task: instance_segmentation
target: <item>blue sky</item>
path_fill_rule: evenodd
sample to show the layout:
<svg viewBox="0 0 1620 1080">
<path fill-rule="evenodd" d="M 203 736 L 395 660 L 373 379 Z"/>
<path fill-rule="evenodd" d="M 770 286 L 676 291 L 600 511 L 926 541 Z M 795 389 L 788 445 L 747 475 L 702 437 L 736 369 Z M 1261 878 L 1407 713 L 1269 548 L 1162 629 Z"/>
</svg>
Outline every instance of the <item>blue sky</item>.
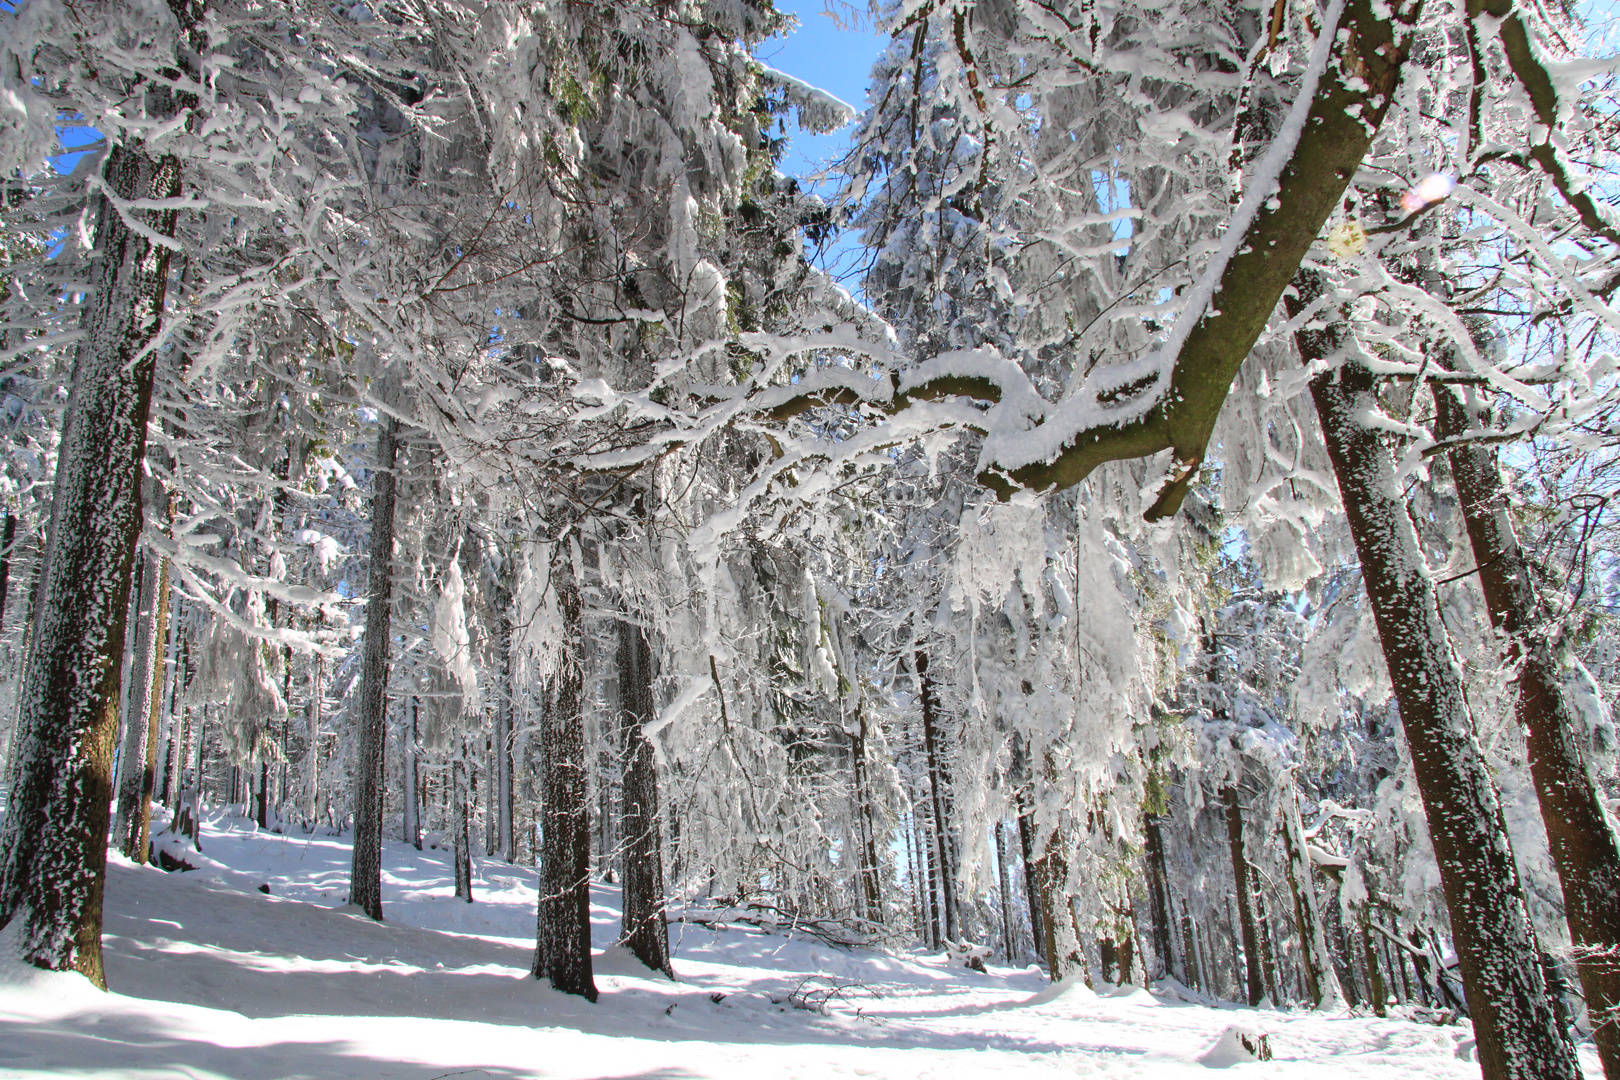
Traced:
<svg viewBox="0 0 1620 1080">
<path fill-rule="evenodd" d="M 857 110 L 864 110 L 871 67 L 888 42 L 888 37 L 866 30 L 841 30 L 824 12 L 823 0 L 775 0 L 778 9 L 798 16 L 801 26 L 787 37 L 763 44 L 756 53 L 760 61 L 836 96 Z M 848 147 L 854 124 L 830 135 L 816 135 L 795 129 L 789 119 L 789 148 L 780 165 L 783 172 L 805 178 L 841 156 Z M 839 278 L 848 278 L 859 264 L 859 245 L 847 234 L 837 239 L 825 256 L 814 260 Z M 854 280 L 845 280 L 846 287 L 854 287 Z"/>
<path fill-rule="evenodd" d="M 758 58 L 764 63 L 829 92 L 858 110 L 864 109 L 871 66 L 889 39 L 869 30 L 838 30 L 834 20 L 825 15 L 822 0 L 775 0 L 777 9 L 797 15 L 802 25 L 788 37 L 765 43 L 757 51 Z M 797 175 L 812 172 L 829 160 L 837 157 L 848 144 L 849 127 L 838 133 L 822 136 L 792 130 L 789 153 L 782 163 L 783 171 Z"/>
</svg>

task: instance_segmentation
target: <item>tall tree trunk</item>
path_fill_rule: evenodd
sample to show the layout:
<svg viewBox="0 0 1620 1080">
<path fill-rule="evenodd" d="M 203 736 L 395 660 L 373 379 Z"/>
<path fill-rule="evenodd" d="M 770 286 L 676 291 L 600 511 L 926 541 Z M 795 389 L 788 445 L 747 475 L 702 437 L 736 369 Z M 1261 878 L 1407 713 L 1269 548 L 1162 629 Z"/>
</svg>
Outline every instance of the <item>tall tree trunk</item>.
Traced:
<svg viewBox="0 0 1620 1080">
<path fill-rule="evenodd" d="M 449 795 L 451 801 L 453 845 L 452 856 L 455 887 L 454 896 L 468 903 L 473 903 L 469 827 L 471 791 L 467 765 L 466 745 L 464 738 L 452 762 Z"/>
<path fill-rule="evenodd" d="M 58 458 L 42 600 L 24 682 L 19 749 L 0 849 L 0 927 L 22 917 L 22 933 L 13 939 L 23 959 L 41 968 L 78 970 L 102 987 L 101 923 L 112 765 L 131 567 L 142 522 L 140 483 L 157 352 L 152 346 L 161 325 L 171 249 L 148 238 L 174 235 L 176 209 L 117 211 L 109 200 L 175 200 L 181 193 L 181 162 L 172 156 L 155 159 L 138 143 L 112 146 L 101 171 L 107 194 L 95 194 L 97 261 L 82 320 L 85 336 L 77 352 Z M 147 91 L 147 114 L 159 119 L 176 113 L 175 97 L 164 87 Z M 192 30 L 202 5 L 184 5 L 182 29 Z M 142 232 L 131 231 L 123 213 L 140 224 Z"/>
<path fill-rule="evenodd" d="M 403 841 L 411 844 L 418 852 L 422 849 L 420 772 L 418 716 L 418 698 L 413 695 L 408 700 L 409 720 L 403 743 L 402 771 L 404 788 L 402 814 Z"/>
<path fill-rule="evenodd" d="M 1143 819 L 1145 853 L 1147 862 L 1152 941 L 1162 973 L 1169 974 L 1174 966 L 1170 907 L 1168 897 L 1168 877 L 1163 838 L 1158 818 L 1144 810 Z"/>
<path fill-rule="evenodd" d="M 1387 1004 L 1388 992 L 1369 928 L 1370 914 L 1368 907 L 1364 905 L 1360 913 L 1362 949 L 1372 1007 L 1376 1015 L 1382 1017 L 1387 1014 Z"/>
<path fill-rule="evenodd" d="M 1315 1008 L 1323 1010 L 1338 1010 L 1344 1007 L 1343 995 L 1333 964 L 1314 876 L 1314 869 L 1306 844 L 1303 826 L 1300 818 L 1293 770 L 1284 770 L 1280 782 L 1280 803 L 1288 880 L 1301 942 L 1302 962 L 1307 992 Z"/>
<path fill-rule="evenodd" d="M 356 704 L 357 730 L 353 807 L 354 827 L 351 870 L 350 901 L 375 920 L 382 920 L 381 865 L 385 737 L 384 694 L 388 676 L 390 641 L 398 421 L 386 413 L 380 416 L 370 540 L 368 593 L 359 696 Z"/>
<path fill-rule="evenodd" d="M 999 911 L 1002 933 L 1002 951 L 1007 964 L 1013 964 L 1016 953 L 1016 938 L 1011 893 L 1011 876 L 1009 872 L 1007 846 L 1005 837 L 1006 825 L 1005 820 L 997 820 L 993 826 L 993 830 L 999 889 Z"/>
<path fill-rule="evenodd" d="M 1556 1020 L 1541 973 L 1534 933 L 1520 885 L 1498 793 L 1480 749 L 1415 528 L 1397 490 L 1390 452 L 1362 417 L 1377 410 L 1374 376 L 1358 363 L 1348 363 L 1313 380 L 1312 393 L 1376 621 L 1425 810 L 1486 1078 L 1576 1078 L 1579 1074 L 1572 1045 Z M 1304 357 L 1320 361 L 1335 352 L 1332 330 L 1297 334 Z M 1321 289 L 1303 274 L 1299 297 L 1288 300 L 1293 313 Z"/>
<path fill-rule="evenodd" d="M 583 637 L 579 588 L 566 546 L 553 564 L 551 574 L 564 634 L 562 654 L 542 723 L 543 767 L 541 800 L 543 828 L 534 976 L 549 979 L 554 989 L 596 1001 L 597 993 L 593 978 L 589 910 L 591 838 L 587 794 L 586 758 L 581 700 L 583 688 Z"/>
<path fill-rule="evenodd" d="M 159 556 L 148 551 L 142 562 L 138 599 L 134 609 L 135 625 L 133 656 L 128 668 L 127 684 L 123 689 L 125 715 L 124 732 L 118 769 L 118 797 L 111 839 L 127 858 L 135 858 L 140 829 L 138 822 L 142 783 L 142 764 L 146 758 L 155 707 L 151 692 L 158 651 L 158 616 Z"/>
<path fill-rule="evenodd" d="M 132 849 L 125 853 L 137 863 L 146 864 L 150 850 L 152 802 L 156 783 L 156 751 L 167 660 L 170 619 L 170 561 L 162 558 L 159 576 L 154 638 L 159 644 L 154 660 L 155 665 L 151 678 L 146 734 L 137 805 L 131 825 L 130 842 Z"/>
<path fill-rule="evenodd" d="M 1233 869 L 1236 898 L 1243 950 L 1247 1002 L 1251 1007 L 1259 1005 L 1264 995 L 1260 957 L 1260 950 L 1253 908 L 1254 898 L 1250 878 L 1250 870 L 1244 851 L 1242 811 L 1236 784 L 1227 784 L 1223 790 L 1223 799 L 1226 810 L 1228 842 Z"/>
<path fill-rule="evenodd" d="M 946 938 L 954 940 L 960 938 L 960 921 L 955 892 L 955 874 L 950 852 L 947 784 L 939 743 L 937 695 L 928 672 L 928 656 L 923 650 L 917 650 L 914 655 L 915 670 L 919 684 L 919 694 L 934 823 L 934 839 L 936 847 L 944 922 L 943 933 Z"/>
<path fill-rule="evenodd" d="M 16 514 L 9 509 L 5 512 L 3 526 L 0 526 L 0 630 L 3 630 L 4 617 L 9 589 L 10 572 L 15 543 Z"/>
<path fill-rule="evenodd" d="M 863 703 L 857 708 L 857 724 L 852 736 L 851 752 L 854 782 L 855 814 L 859 835 L 858 870 L 864 918 L 873 923 L 883 923 L 881 884 L 881 862 L 878 855 L 872 796 L 867 758 L 867 714 Z"/>
<path fill-rule="evenodd" d="M 514 787 L 513 782 L 514 702 L 510 675 L 511 617 L 509 591 L 500 590 L 496 598 L 498 609 L 495 648 L 496 658 L 494 676 L 495 695 L 495 768 L 491 796 L 495 804 L 495 855 L 508 863 L 514 862 Z"/>
<path fill-rule="evenodd" d="M 662 848 L 656 766 L 653 748 L 642 727 L 657 717 L 654 690 L 654 657 L 644 628 L 627 620 L 619 621 L 618 663 L 620 698 L 620 747 L 622 766 L 621 842 L 623 850 L 622 941 L 647 967 L 673 977 L 663 895 Z"/>
<path fill-rule="evenodd" d="M 1052 982 L 1059 982 L 1069 973 L 1064 962 L 1073 959 L 1064 952 L 1063 934 L 1059 928 L 1067 922 L 1059 918 L 1059 909 L 1070 906 L 1063 899 L 1068 871 L 1064 838 L 1055 828 L 1048 840 L 1044 853 L 1036 864 L 1040 912 L 1040 923 L 1043 929 L 1044 951 L 1047 962 L 1049 977 Z"/>
<path fill-rule="evenodd" d="M 1467 443 L 1447 452 L 1492 624 L 1507 638 L 1508 661 L 1518 664 L 1515 715 L 1525 734 L 1530 771 L 1559 879 L 1577 967 L 1599 1054 L 1607 1080 L 1620 1080 L 1620 871 L 1620 843 L 1609 823 L 1582 746 L 1582 724 L 1570 695 L 1551 617 L 1535 590 L 1534 577 L 1509 517 L 1506 491 L 1493 450 L 1479 443 Z M 1474 425 L 1457 388 L 1436 385 L 1434 392 L 1441 437 L 1457 437 Z"/>
<path fill-rule="evenodd" d="M 1050 971 L 1052 964 L 1051 958 L 1046 951 L 1046 937 L 1042 916 L 1038 873 L 1033 851 L 1034 841 L 1034 823 L 1028 788 L 1020 788 L 1016 797 L 1018 814 L 1017 819 L 1021 861 L 1023 867 L 1025 898 L 1028 907 L 1033 948 L 1038 958 L 1045 960 Z"/>
</svg>

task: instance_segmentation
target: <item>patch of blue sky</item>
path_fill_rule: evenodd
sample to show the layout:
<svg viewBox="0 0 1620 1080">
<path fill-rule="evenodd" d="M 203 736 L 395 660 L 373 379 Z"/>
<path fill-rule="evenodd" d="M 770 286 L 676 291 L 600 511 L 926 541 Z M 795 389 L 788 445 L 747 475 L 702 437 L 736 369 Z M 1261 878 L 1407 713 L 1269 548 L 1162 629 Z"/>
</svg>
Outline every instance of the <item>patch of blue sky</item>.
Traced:
<svg viewBox="0 0 1620 1080">
<path fill-rule="evenodd" d="M 889 40 L 873 29 L 842 26 L 829 15 L 822 0 L 776 0 L 778 9 L 798 17 L 799 27 L 782 38 L 763 43 L 755 54 L 762 63 L 791 75 L 834 96 L 860 111 L 865 108 L 872 67 Z M 800 180 L 801 186 L 830 201 L 836 195 L 838 182 L 827 173 L 848 154 L 856 125 L 852 123 L 830 134 L 817 134 L 797 128 L 789 117 L 782 124 L 789 141 L 779 169 Z M 853 279 L 861 272 L 863 252 L 858 240 L 845 231 L 820 248 L 807 246 L 806 256 L 839 279 Z"/>
</svg>

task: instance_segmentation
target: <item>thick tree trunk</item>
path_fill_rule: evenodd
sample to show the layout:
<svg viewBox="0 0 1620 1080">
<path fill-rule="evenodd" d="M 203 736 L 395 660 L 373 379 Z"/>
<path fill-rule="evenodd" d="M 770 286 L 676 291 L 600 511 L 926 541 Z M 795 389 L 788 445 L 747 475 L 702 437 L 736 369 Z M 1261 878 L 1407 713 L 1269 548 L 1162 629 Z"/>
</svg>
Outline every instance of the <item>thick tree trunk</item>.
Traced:
<svg viewBox="0 0 1620 1080">
<path fill-rule="evenodd" d="M 589 910 L 591 843 L 582 709 L 583 675 L 581 601 L 577 582 L 565 548 L 550 571 L 564 631 L 562 655 L 542 722 L 543 758 L 541 813 L 543 834 L 537 919 L 537 943 L 533 975 L 549 979 L 554 989 L 596 1001 L 597 993 L 593 978 Z"/>
<path fill-rule="evenodd" d="M 1244 851 L 1242 811 L 1236 786 L 1229 783 L 1223 790 L 1223 801 L 1225 806 L 1229 849 L 1233 868 L 1235 891 L 1242 942 L 1247 1003 L 1252 1007 L 1259 1005 L 1264 995 L 1260 957 L 1260 950 L 1253 909 L 1253 894 L 1250 879 L 1250 870 Z"/>
<path fill-rule="evenodd" d="M 1289 884 L 1301 941 L 1302 961 L 1307 993 L 1315 1008 L 1323 1010 L 1338 1010 L 1344 1007 L 1343 995 L 1333 964 L 1314 876 L 1314 868 L 1307 849 L 1292 770 L 1286 770 L 1281 777 L 1280 805 Z"/>
<path fill-rule="evenodd" d="M 656 765 L 652 746 L 642 728 L 655 718 L 654 659 L 645 629 L 627 620 L 619 621 L 618 663 L 620 698 L 620 748 L 622 764 L 621 842 L 623 850 L 622 941 L 647 967 L 673 977 L 664 907 L 664 890 Z"/>
<path fill-rule="evenodd" d="M 937 696 L 928 673 L 928 657 L 921 649 L 914 653 L 915 670 L 918 680 L 922 723 L 929 776 L 930 794 L 935 828 L 934 833 L 940 882 L 945 937 L 954 941 L 960 938 L 960 920 L 955 891 L 955 876 L 949 842 L 947 779 L 945 775 L 939 743 L 940 739 Z"/>
<path fill-rule="evenodd" d="M 398 421 L 385 413 L 380 419 L 375 468 L 375 486 L 372 507 L 368 593 L 359 696 L 356 705 L 357 731 L 353 805 L 354 827 L 351 872 L 350 901 L 375 920 L 382 920 L 381 867 L 385 733 L 384 694 L 388 676 L 391 613 Z"/>
<path fill-rule="evenodd" d="M 146 237 L 173 235 L 177 210 L 125 210 L 144 230 L 134 233 L 107 196 L 125 201 L 177 199 L 181 191 L 181 164 L 175 157 L 153 158 L 136 143 L 110 149 L 101 175 L 109 193 L 95 195 L 97 263 L 83 318 L 85 338 L 78 350 L 59 450 L 43 591 L 23 689 L 19 749 L 0 849 L 0 927 L 23 918 L 16 944 L 24 960 L 46 969 L 76 969 L 104 987 L 100 937 L 112 764 L 131 567 L 142 522 L 140 476 L 156 361 L 152 345 L 161 325 L 170 249 Z M 153 90 L 147 107 L 154 116 L 173 115 L 169 92 Z"/>
<path fill-rule="evenodd" d="M 1560 882 L 1575 959 L 1599 1054 L 1607 1080 L 1620 1080 L 1620 874 L 1620 847 L 1593 781 L 1582 743 L 1583 726 L 1570 695 L 1549 614 L 1536 592 L 1533 575 L 1508 514 L 1507 495 L 1494 452 L 1480 443 L 1458 445 L 1447 452 L 1492 624 L 1507 638 L 1508 659 L 1518 665 L 1515 715 L 1525 734 L 1531 775 Z M 1434 392 L 1441 437 L 1457 437 L 1474 425 L 1457 389 L 1438 385 Z"/>
<path fill-rule="evenodd" d="M 1356 363 L 1313 379 L 1312 391 L 1379 632 L 1425 810 L 1477 1038 L 1483 1075 L 1487 1078 L 1578 1078 L 1573 1047 L 1556 1020 L 1540 969 L 1534 932 L 1522 893 L 1499 798 L 1478 743 L 1414 525 L 1398 494 L 1390 452 L 1362 417 L 1377 410 L 1373 375 Z M 1303 356 L 1320 360 L 1333 352 L 1330 330 L 1297 334 Z M 1291 312 L 1310 298 L 1289 299 Z M 1304 281 L 1301 294 L 1317 290 L 1314 282 Z"/>
</svg>

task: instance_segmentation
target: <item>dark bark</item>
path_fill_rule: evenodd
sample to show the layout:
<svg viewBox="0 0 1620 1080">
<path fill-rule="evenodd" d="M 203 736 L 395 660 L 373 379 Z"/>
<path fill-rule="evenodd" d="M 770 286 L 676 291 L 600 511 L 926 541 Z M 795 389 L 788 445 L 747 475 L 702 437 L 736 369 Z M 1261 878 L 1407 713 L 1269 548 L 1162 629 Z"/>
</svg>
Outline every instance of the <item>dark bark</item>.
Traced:
<svg viewBox="0 0 1620 1080">
<path fill-rule="evenodd" d="M 1531 776 L 1559 879 L 1578 972 L 1592 1024 L 1594 1038 L 1607 1080 L 1620 1080 L 1620 861 L 1620 843 L 1609 823 L 1582 746 L 1582 723 L 1569 693 L 1550 615 L 1536 591 L 1532 571 L 1509 517 L 1506 491 L 1493 450 L 1482 444 L 1458 444 L 1447 453 L 1491 621 L 1506 639 L 1508 660 L 1518 666 L 1515 716 L 1525 734 Z M 1441 437 L 1454 437 L 1475 426 L 1455 387 L 1436 386 L 1434 392 Z"/>
<path fill-rule="evenodd" d="M 1579 1074 L 1572 1045 L 1557 1023 L 1540 970 L 1534 934 L 1521 889 L 1498 794 L 1478 746 L 1456 666 L 1412 520 L 1398 494 L 1390 452 L 1361 418 L 1377 409 L 1373 375 L 1352 362 L 1312 380 L 1312 392 L 1371 603 L 1424 806 L 1477 1038 L 1483 1075 L 1487 1078 L 1576 1078 Z M 1303 356 L 1319 360 L 1333 353 L 1333 330 L 1297 334 Z M 1321 286 L 1302 275 L 1300 298 L 1289 302 L 1293 311 Z"/>
<path fill-rule="evenodd" d="M 1343 1005 L 1343 995 L 1333 966 L 1320 902 L 1315 883 L 1314 867 L 1308 851 L 1298 807 L 1298 799 L 1293 772 L 1283 774 L 1280 806 L 1288 882 L 1301 944 L 1302 963 L 1306 992 L 1313 1005 L 1319 1009 L 1337 1009 Z"/>
<path fill-rule="evenodd" d="M 76 969 L 102 987 L 101 920 L 112 767 L 130 576 L 142 519 L 140 478 L 157 352 L 149 347 L 160 330 L 171 249 L 132 231 L 104 194 L 94 198 L 96 263 L 82 321 L 86 337 L 78 349 L 59 451 L 41 601 L 26 669 L 20 717 L 20 745 L 0 849 L 0 927 L 24 919 L 18 945 L 23 960 L 46 969 Z M 181 194 L 181 165 L 175 157 L 153 158 L 139 143 L 113 146 L 101 173 L 109 193 L 121 200 L 173 200 Z M 152 235 L 173 236 L 176 210 L 128 210 Z M 175 101 L 166 89 L 147 93 L 148 112 L 157 118 L 174 115 Z"/>
<path fill-rule="evenodd" d="M 125 853 L 137 863 L 145 864 L 149 858 L 151 839 L 151 813 L 156 780 L 156 748 L 165 676 L 170 618 L 170 560 L 162 559 L 158 579 L 157 609 L 154 638 L 157 646 L 151 680 L 145 745 L 139 789 L 139 797 L 131 827 L 131 849 Z"/>
<path fill-rule="evenodd" d="M 940 740 L 937 696 L 928 673 L 928 656 L 921 649 L 914 653 L 915 671 L 918 679 L 920 708 L 929 778 L 930 797 L 934 822 L 934 838 L 940 884 L 944 937 L 956 941 L 960 935 L 960 921 L 955 891 L 955 876 L 949 841 L 947 779 L 943 768 Z"/>
<path fill-rule="evenodd" d="M 858 832 L 858 875 L 860 879 L 860 895 L 864 918 L 873 923 L 883 922 L 881 883 L 881 863 L 878 852 L 876 827 L 867 755 L 867 714 L 863 703 L 857 706 L 856 728 L 851 735 L 851 754 L 854 785 L 855 815 Z"/>
<path fill-rule="evenodd" d="M 1036 864 L 1033 854 L 1034 834 L 1033 810 L 1029 806 L 1028 789 L 1020 789 L 1017 798 L 1018 813 L 1017 820 L 1021 860 L 1023 868 L 1025 897 L 1028 906 L 1033 946 L 1037 957 L 1047 960 L 1050 969 L 1050 959 L 1046 951 Z"/>
<path fill-rule="evenodd" d="M 1174 965 L 1170 909 L 1168 897 L 1168 876 L 1162 831 L 1156 816 L 1144 811 L 1143 822 L 1151 919 L 1151 932 L 1154 950 L 1163 973 L 1169 973 Z"/>
<path fill-rule="evenodd" d="M 402 769 L 404 790 L 403 795 L 402 819 L 403 839 L 418 851 L 422 850 L 420 772 L 418 717 L 418 698 L 413 696 L 408 700 L 409 722 L 403 740 Z"/>
<path fill-rule="evenodd" d="M 1232 863 L 1244 962 L 1247 1003 L 1251 1006 L 1258 1006 L 1264 995 L 1262 979 L 1260 950 L 1254 915 L 1250 870 L 1244 851 L 1242 811 L 1236 786 L 1228 784 L 1223 790 L 1230 855 Z"/>
<path fill-rule="evenodd" d="M 8 509 L 4 516 L 4 522 L 0 529 L 0 629 L 4 624 L 4 617 L 9 589 L 10 572 L 15 543 L 16 515 Z"/>
<path fill-rule="evenodd" d="M 1369 918 L 1364 907 L 1361 914 L 1361 935 L 1363 956 L 1372 1007 L 1375 1014 L 1383 1018 L 1387 1012 L 1387 990 L 1368 926 Z"/>
<path fill-rule="evenodd" d="M 127 684 L 123 689 L 125 719 L 118 774 L 118 798 L 111 839 L 125 857 L 136 858 L 140 831 L 138 819 L 142 785 L 142 766 L 147 754 L 157 707 L 151 692 L 158 653 L 158 556 L 148 552 L 141 562 L 138 577 L 138 597 L 133 609 L 134 619 L 133 655 L 128 667 Z"/>
<path fill-rule="evenodd" d="M 583 638 L 579 589 L 565 548 L 550 572 L 564 631 L 562 654 L 542 721 L 544 757 L 541 794 L 542 844 L 534 976 L 548 979 L 555 989 L 594 1001 L 598 998 L 593 976 L 589 913 L 591 837 L 587 794 L 586 759 L 581 701 L 583 689 Z"/>
<path fill-rule="evenodd" d="M 618 661 L 620 697 L 620 749 L 622 757 L 621 841 L 623 846 L 622 941 L 647 967 L 673 977 L 664 904 L 662 848 L 656 766 L 653 748 L 642 727 L 656 718 L 653 655 L 645 629 L 627 620 L 619 621 Z"/>
<path fill-rule="evenodd" d="M 495 764 L 491 797 L 494 804 L 495 827 L 494 831 L 495 855 L 509 863 L 514 862 L 513 793 L 513 700 L 510 671 L 511 622 L 509 593 L 504 589 L 497 592 L 496 600 L 499 610 L 497 617 L 494 672 L 496 700 L 494 722 Z"/>
<path fill-rule="evenodd" d="M 473 903 L 471 871 L 469 825 L 471 795 L 466 756 L 466 747 L 464 739 L 452 764 L 449 794 L 452 806 L 453 862 L 455 897 L 469 903 Z"/>
<path fill-rule="evenodd" d="M 375 920 L 382 920 L 381 868 L 385 735 L 384 692 L 387 684 L 390 640 L 398 421 L 386 413 L 380 417 L 376 457 L 369 555 L 369 573 L 366 617 L 361 663 L 361 683 L 356 706 L 357 731 L 353 805 L 354 828 L 351 871 L 350 901 Z"/>
</svg>

